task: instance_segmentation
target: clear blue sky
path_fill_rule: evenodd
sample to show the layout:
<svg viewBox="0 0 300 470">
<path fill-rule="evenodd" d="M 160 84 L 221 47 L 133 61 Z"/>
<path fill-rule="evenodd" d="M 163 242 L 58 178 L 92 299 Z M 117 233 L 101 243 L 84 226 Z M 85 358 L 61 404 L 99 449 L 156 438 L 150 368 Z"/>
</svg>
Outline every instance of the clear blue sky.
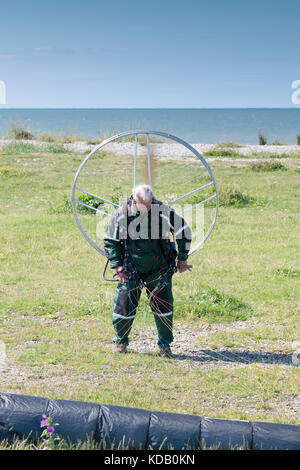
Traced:
<svg viewBox="0 0 300 470">
<path fill-rule="evenodd" d="M 299 0 L 117 0 L 17 0 L 0 3 L 0 79 L 7 84 L 7 107 L 225 107 L 294 107 L 291 101 L 291 82 L 300 78 L 300 4 Z"/>
</svg>

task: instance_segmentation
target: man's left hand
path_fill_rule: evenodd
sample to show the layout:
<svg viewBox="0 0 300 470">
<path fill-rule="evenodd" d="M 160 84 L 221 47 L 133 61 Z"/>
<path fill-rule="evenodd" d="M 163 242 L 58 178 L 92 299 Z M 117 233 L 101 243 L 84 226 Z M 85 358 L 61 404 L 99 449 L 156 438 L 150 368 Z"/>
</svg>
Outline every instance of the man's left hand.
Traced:
<svg viewBox="0 0 300 470">
<path fill-rule="evenodd" d="M 178 261 L 177 267 L 179 272 L 182 273 L 186 271 L 191 271 L 192 267 L 193 267 L 192 265 L 188 265 L 186 260 L 182 260 Z"/>
</svg>

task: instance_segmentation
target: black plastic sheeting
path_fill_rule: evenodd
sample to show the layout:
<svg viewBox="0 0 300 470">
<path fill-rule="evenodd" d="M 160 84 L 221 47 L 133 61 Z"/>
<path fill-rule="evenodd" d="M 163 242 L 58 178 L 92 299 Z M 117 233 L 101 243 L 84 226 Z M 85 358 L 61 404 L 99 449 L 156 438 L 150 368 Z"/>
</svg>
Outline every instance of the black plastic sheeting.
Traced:
<svg viewBox="0 0 300 470">
<path fill-rule="evenodd" d="M 126 446 L 130 449 L 159 449 L 191 450 L 216 446 L 223 450 L 237 448 L 241 448 L 269 450 L 273 449 L 284 450 L 300 450 L 300 426 L 238 420 L 230 420 L 160 412 L 83 402 L 0 393 L 0 440 L 7 439 L 11 442 L 16 436 L 20 438 L 29 437 L 33 441 L 39 438 L 42 431 L 40 424 L 43 414 L 52 417 L 54 423 L 60 423 L 56 430 L 59 437 L 72 443 L 83 442 L 89 439 L 99 443 L 114 444 L 115 449 L 122 441 L 122 447 Z"/>
</svg>

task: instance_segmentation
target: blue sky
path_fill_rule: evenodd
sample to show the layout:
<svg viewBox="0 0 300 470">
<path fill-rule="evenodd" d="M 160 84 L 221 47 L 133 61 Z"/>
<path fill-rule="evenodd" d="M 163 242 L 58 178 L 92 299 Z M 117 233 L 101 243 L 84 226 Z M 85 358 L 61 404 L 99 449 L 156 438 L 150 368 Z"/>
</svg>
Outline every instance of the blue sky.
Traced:
<svg viewBox="0 0 300 470">
<path fill-rule="evenodd" d="M 138 0 L 26 0 L 2 2 L 0 10 L 0 80 L 5 81 L 7 94 L 6 107 L 78 107 L 215 107 L 296 107 L 291 103 L 292 82 L 300 78 L 299 46 L 300 42 L 300 2 L 296 0 L 206 0 Z"/>
</svg>

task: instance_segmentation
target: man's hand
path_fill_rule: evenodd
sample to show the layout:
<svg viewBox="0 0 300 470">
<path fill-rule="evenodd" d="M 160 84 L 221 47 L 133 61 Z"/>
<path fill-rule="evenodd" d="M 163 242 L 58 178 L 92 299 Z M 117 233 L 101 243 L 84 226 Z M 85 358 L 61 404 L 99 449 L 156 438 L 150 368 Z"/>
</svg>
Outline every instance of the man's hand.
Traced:
<svg viewBox="0 0 300 470">
<path fill-rule="evenodd" d="M 115 268 L 119 282 L 124 283 L 125 283 L 125 279 L 126 280 L 124 272 L 125 272 L 125 268 L 124 266 L 120 266 Z"/>
<path fill-rule="evenodd" d="M 179 272 L 182 273 L 186 271 L 191 271 L 192 267 L 193 267 L 192 265 L 188 265 L 186 260 L 182 260 L 178 261 L 177 267 Z"/>
</svg>

